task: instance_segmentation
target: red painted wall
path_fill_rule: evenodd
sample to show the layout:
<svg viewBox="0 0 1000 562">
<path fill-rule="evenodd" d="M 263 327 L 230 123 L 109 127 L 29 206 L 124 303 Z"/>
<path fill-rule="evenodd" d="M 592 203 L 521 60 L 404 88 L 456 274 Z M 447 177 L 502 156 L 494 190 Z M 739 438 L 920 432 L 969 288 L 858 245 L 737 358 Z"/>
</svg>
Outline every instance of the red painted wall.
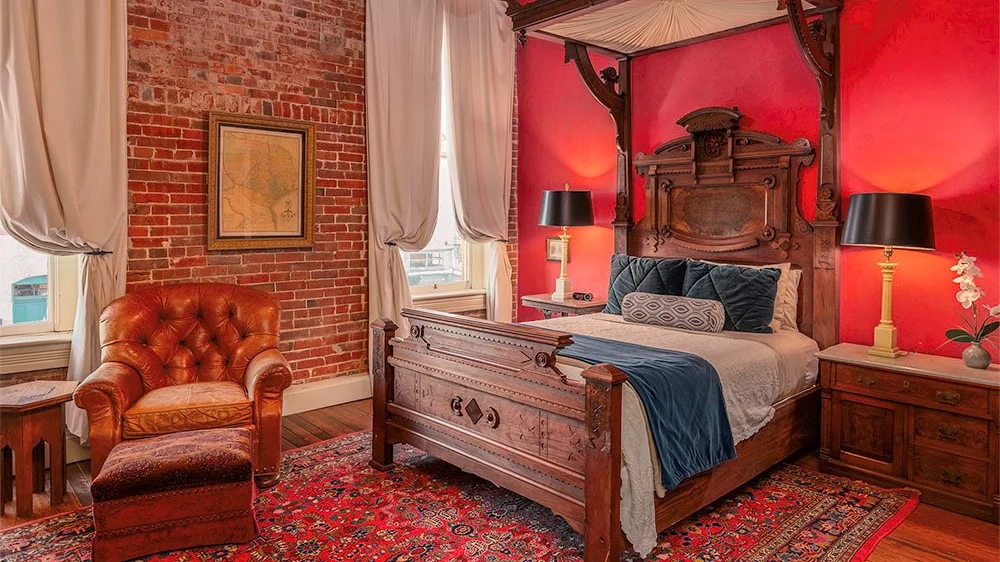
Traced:
<svg viewBox="0 0 1000 562">
<path fill-rule="evenodd" d="M 593 98 L 582 82 L 574 66 L 562 64 L 563 46 L 533 38 L 517 53 L 518 133 L 517 158 L 519 268 L 517 278 L 518 295 L 551 293 L 559 273 L 559 263 L 545 261 L 545 237 L 558 235 L 561 229 L 537 226 L 542 191 L 560 189 L 568 182 L 572 188 L 592 190 L 596 226 L 571 228 L 569 275 L 575 290 L 606 294 L 610 257 L 613 250 L 611 222 L 614 216 L 616 150 L 614 144 L 614 125 L 609 115 Z M 542 318 L 536 310 L 518 305 L 518 318 L 522 321 Z M 595 57 L 595 65 L 602 68 L 613 63 L 610 59 Z"/>
<path fill-rule="evenodd" d="M 943 330 L 957 325 L 954 276 L 948 269 L 953 263 L 952 254 L 963 249 L 977 257 L 984 274 L 979 284 L 986 292 L 985 302 L 996 304 L 1000 298 L 1000 241 L 998 127 L 1000 120 L 998 72 L 998 5 L 993 1 L 958 3 L 943 0 L 850 0 L 842 15 L 842 182 L 845 205 L 850 193 L 880 190 L 924 193 L 933 197 L 937 247 L 935 252 L 899 251 L 893 259 L 900 263 L 894 281 L 895 316 L 900 348 L 951 355 L 961 354 L 963 344 L 943 344 Z M 843 248 L 841 252 L 841 340 L 869 344 L 879 315 L 880 279 L 875 263 L 880 256 L 879 250 Z"/>
<path fill-rule="evenodd" d="M 1000 251 L 998 110 L 998 16 L 996 3 L 955 4 L 941 0 L 848 0 L 842 16 L 842 187 L 845 211 L 850 193 L 878 190 L 923 192 L 934 197 L 938 250 L 930 253 L 899 251 L 895 293 L 895 316 L 901 348 L 950 355 L 960 354 L 962 346 L 950 344 L 940 348 L 944 330 L 956 324 L 955 286 L 951 282 L 952 254 L 962 249 L 977 257 L 985 275 L 980 284 L 988 292 L 985 301 L 995 304 L 1000 297 Z M 788 141 L 801 136 L 817 142 L 818 98 L 813 80 L 801 61 L 786 25 L 642 57 L 633 62 L 634 150 L 650 152 L 658 143 L 684 133 L 674 122 L 687 111 L 708 105 L 737 105 L 746 116 L 742 126 L 773 132 Z M 597 219 L 603 226 L 587 230 L 587 253 L 573 252 L 570 273 L 580 288 L 604 293 L 612 244 L 611 222 L 614 159 L 613 128 L 606 112 L 589 95 L 572 66 L 562 64 L 561 47 L 534 40 L 518 56 L 520 116 L 519 171 L 522 265 L 520 275 L 521 294 L 548 291 L 558 268 L 544 267 L 544 233 L 533 225 L 541 190 L 561 186 L 560 173 L 588 188 L 587 174 L 571 171 L 605 161 L 608 167 L 594 199 L 607 198 L 607 206 Z M 878 250 L 842 248 L 840 272 L 841 340 L 869 344 L 879 315 L 880 279 L 876 267 Z M 816 186 L 814 166 L 803 173 L 803 186 Z M 809 191 L 803 201 L 807 214 L 815 195 Z"/>
</svg>

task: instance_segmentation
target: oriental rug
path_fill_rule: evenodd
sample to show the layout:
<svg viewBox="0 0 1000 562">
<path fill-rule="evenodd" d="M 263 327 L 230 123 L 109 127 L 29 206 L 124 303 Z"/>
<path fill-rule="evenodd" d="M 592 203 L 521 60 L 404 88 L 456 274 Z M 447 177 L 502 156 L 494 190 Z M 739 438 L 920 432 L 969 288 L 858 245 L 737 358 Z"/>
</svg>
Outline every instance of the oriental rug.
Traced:
<svg viewBox="0 0 1000 562">
<path fill-rule="evenodd" d="M 582 537 L 546 508 L 407 446 L 396 446 L 396 469 L 384 474 L 369 467 L 371 435 L 364 431 L 284 453 L 281 483 L 260 493 L 255 503 L 261 535 L 250 543 L 157 554 L 146 560 L 178 562 L 323 560 L 360 562 L 375 561 L 581 561 Z M 859 562 L 916 507 L 918 496 L 914 490 L 891 490 L 783 464 L 660 535 L 660 545 L 646 560 L 776 562 L 810 560 L 829 562 Z M 90 561 L 91 509 L 84 508 L 0 531 L 0 560 L 11 562 Z M 625 560 L 639 560 L 632 553 Z"/>
</svg>

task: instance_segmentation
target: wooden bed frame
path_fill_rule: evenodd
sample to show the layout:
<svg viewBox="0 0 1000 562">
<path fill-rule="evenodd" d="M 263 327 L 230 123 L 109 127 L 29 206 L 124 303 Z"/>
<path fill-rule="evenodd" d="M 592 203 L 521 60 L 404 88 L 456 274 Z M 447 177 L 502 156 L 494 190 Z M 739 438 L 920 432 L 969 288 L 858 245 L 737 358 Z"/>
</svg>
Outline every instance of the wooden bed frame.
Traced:
<svg viewBox="0 0 1000 562">
<path fill-rule="evenodd" d="M 403 335 L 390 319 L 373 322 L 372 368 L 374 384 L 372 466 L 382 471 L 392 468 L 394 443 L 407 443 L 552 509 L 583 535 L 585 562 L 617 560 L 628 544 L 620 527 L 622 385 L 628 377 L 610 363 L 595 365 L 582 371 L 583 383 L 568 379 L 555 364 L 559 350 L 572 343 L 572 335 L 532 326 L 507 324 L 424 310 L 407 309 L 401 314 L 409 326 Z M 740 113 L 736 108 L 708 107 L 691 112 L 677 121 L 690 133 L 661 145 L 651 154 L 634 156 L 622 147 L 630 127 L 628 112 L 611 113 L 619 126 L 619 165 L 615 236 L 616 252 L 642 256 L 678 257 L 758 264 L 789 262 L 802 271 L 798 316 L 800 330 L 817 340 L 821 348 L 836 343 L 836 233 L 839 223 L 836 152 L 836 119 L 827 122 L 836 90 L 833 72 L 833 98 L 826 98 L 824 79 L 817 80 L 823 97 L 820 133 L 820 171 L 814 218 L 800 212 L 799 170 L 813 162 L 813 148 L 805 138 L 786 143 L 767 133 L 739 129 Z M 682 482 L 656 503 L 656 525 L 659 532 L 718 499 L 790 455 L 817 442 L 820 424 L 819 390 L 817 386 L 778 403 L 773 421 L 737 447 L 737 458 Z M 631 164 L 645 179 L 644 217 L 632 223 Z M 567 61 L 575 60 L 589 86 L 585 46 L 567 43 Z M 787 0 L 795 34 L 807 28 L 799 0 Z M 614 96 L 625 97 L 628 80 L 620 81 L 603 81 Z M 836 14 L 831 21 L 824 13 L 827 37 L 835 36 Z M 596 1 L 562 3 L 581 7 Z M 618 63 L 627 76 L 627 60 Z M 556 4 L 541 0 L 551 12 Z"/>
</svg>

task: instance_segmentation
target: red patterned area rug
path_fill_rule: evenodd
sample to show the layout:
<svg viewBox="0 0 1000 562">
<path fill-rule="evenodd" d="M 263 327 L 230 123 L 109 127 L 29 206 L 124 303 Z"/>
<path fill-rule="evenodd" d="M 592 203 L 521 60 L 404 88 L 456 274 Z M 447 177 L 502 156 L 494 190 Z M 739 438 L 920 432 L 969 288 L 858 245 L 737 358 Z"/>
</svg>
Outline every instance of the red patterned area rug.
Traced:
<svg viewBox="0 0 1000 562">
<path fill-rule="evenodd" d="M 251 543 L 160 554 L 147 560 L 185 562 L 229 560 L 256 561 L 319 560 L 363 562 L 370 561 L 581 561 L 582 539 L 563 520 L 541 506 L 408 447 L 396 447 L 397 468 L 387 475 L 369 468 L 370 434 L 358 433 L 285 453 L 281 484 L 258 495 L 256 507 L 261 536 Z M 878 541 L 894 529 L 915 507 L 918 499 L 914 491 L 884 489 L 787 465 L 773 470 L 661 535 L 659 548 L 646 560 L 695 561 L 860 561 L 866 559 Z M 84 508 L 0 532 L 0 559 L 9 562 L 90 561 L 91 510 Z"/>
</svg>

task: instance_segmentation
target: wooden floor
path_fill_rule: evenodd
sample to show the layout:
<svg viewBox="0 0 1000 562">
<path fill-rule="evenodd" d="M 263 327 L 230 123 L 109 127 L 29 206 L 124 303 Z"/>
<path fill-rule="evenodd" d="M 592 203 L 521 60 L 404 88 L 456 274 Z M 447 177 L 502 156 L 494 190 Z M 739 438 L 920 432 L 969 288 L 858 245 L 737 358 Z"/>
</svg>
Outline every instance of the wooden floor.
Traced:
<svg viewBox="0 0 1000 562">
<path fill-rule="evenodd" d="M 868 561 L 875 562 L 894 562 L 909 561 L 932 562 L 956 561 L 973 562 L 997 562 L 1000 558 L 1000 528 L 994 525 L 921 503 L 914 512 L 889 536 L 881 542 Z M 289 416 L 283 419 L 282 450 L 293 449 L 349 433 L 371 429 L 371 400 L 365 400 Z M 77 463 L 69 467 L 68 492 L 65 504 L 54 510 L 48 506 L 47 496 L 39 494 L 35 495 L 35 516 L 40 517 L 90 504 L 89 483 L 89 464 Z M 14 502 L 7 502 L 0 520 L 0 529 L 26 522 L 14 516 Z M 816 470 L 818 461 L 815 453 L 808 453 L 794 460 L 795 464 Z"/>
</svg>

